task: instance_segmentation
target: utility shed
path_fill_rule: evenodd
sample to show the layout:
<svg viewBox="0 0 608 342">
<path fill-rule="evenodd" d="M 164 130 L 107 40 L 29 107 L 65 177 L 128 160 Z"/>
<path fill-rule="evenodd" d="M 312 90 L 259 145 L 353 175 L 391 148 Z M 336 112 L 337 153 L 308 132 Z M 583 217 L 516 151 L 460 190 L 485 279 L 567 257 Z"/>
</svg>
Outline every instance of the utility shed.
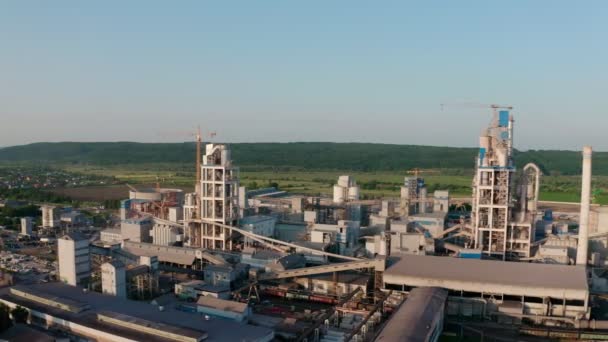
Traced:
<svg viewBox="0 0 608 342">
<path fill-rule="evenodd" d="M 240 322 L 247 320 L 251 313 L 251 309 L 247 304 L 234 301 L 221 299 L 208 296 L 201 296 L 197 302 L 197 312 L 208 315 L 228 319 Z"/>
<path fill-rule="evenodd" d="M 458 296 L 484 298 L 490 295 L 501 303 L 508 301 L 517 301 L 525 303 L 522 314 L 561 315 L 571 317 L 589 317 L 588 302 L 589 292 L 585 268 L 562 265 L 468 259 L 431 256 L 403 255 L 397 262 L 387 268 L 383 279 L 385 288 L 404 291 L 419 287 L 441 287 L 452 291 L 451 296 Z"/>
<path fill-rule="evenodd" d="M 406 300 L 400 307 L 391 317 L 375 340 L 377 342 L 399 341 L 406 342 L 432 342 L 437 341 L 443 329 L 445 307 L 448 296 L 447 290 L 434 287 L 428 287 L 426 288 L 417 288 L 411 291 Z"/>
</svg>

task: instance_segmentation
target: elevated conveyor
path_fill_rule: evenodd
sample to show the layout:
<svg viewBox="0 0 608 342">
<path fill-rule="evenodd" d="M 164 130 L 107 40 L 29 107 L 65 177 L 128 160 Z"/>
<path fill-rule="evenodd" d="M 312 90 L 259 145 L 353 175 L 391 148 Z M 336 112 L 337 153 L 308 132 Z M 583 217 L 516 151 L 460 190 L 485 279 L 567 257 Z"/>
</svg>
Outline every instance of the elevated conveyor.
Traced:
<svg viewBox="0 0 608 342">
<path fill-rule="evenodd" d="M 373 268 L 377 271 L 383 271 L 385 268 L 385 259 L 378 258 L 378 259 L 363 260 L 351 262 L 337 263 L 319 266 L 301 268 L 276 272 L 266 273 L 261 274 L 258 278 L 258 280 L 270 280 L 306 276 L 329 273 L 360 269 Z"/>
</svg>

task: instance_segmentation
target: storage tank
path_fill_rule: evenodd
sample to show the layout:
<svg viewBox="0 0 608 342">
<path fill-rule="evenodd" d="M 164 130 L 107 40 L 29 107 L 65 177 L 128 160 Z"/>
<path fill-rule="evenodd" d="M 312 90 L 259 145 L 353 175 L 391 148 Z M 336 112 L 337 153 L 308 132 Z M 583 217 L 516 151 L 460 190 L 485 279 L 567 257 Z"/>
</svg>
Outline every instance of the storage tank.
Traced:
<svg viewBox="0 0 608 342">
<path fill-rule="evenodd" d="M 338 185 L 334 185 L 333 190 L 333 201 L 336 203 L 343 203 L 345 200 L 345 192 L 346 188 L 344 188 Z"/>
<path fill-rule="evenodd" d="M 342 187 L 344 187 L 346 188 L 352 185 L 353 185 L 354 182 L 353 181 L 349 175 L 341 175 L 343 176 L 339 176 L 337 184 Z"/>
<path fill-rule="evenodd" d="M 348 189 L 348 199 L 351 200 L 359 200 L 360 196 L 360 190 L 359 186 L 353 186 L 349 188 Z"/>
<path fill-rule="evenodd" d="M 222 165 L 228 166 L 231 160 L 231 152 L 229 149 L 225 148 L 221 150 L 221 156 L 222 160 L 221 161 Z"/>
</svg>

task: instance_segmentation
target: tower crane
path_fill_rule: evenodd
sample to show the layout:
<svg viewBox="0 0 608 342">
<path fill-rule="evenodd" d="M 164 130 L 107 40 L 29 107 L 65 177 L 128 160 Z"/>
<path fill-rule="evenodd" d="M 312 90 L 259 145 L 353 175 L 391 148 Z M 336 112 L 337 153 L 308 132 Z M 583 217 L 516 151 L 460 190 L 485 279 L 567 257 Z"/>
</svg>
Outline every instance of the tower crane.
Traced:
<svg viewBox="0 0 608 342">
<path fill-rule="evenodd" d="M 495 110 L 497 109 L 501 109 L 512 110 L 513 106 L 506 105 L 492 104 L 483 104 L 471 102 L 465 102 L 461 103 L 441 103 L 440 106 L 441 110 L 443 111 L 446 106 L 452 107 L 454 106 L 458 107 L 473 108 L 490 108 Z"/>
</svg>

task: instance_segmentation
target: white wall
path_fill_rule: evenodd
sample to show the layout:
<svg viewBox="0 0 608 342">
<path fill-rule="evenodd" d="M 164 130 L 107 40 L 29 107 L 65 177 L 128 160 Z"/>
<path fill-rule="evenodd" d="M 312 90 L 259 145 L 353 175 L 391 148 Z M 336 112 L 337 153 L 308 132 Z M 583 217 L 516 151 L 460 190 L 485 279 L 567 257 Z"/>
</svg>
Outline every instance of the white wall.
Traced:
<svg viewBox="0 0 608 342">
<path fill-rule="evenodd" d="M 126 287 L 126 272 L 124 267 L 116 267 L 109 263 L 104 263 L 101 268 L 102 278 L 102 291 L 104 294 L 108 294 L 123 298 L 127 298 Z"/>
<path fill-rule="evenodd" d="M 61 237 L 58 242 L 59 277 L 61 281 L 73 286 L 80 285 L 82 279 L 88 277 L 90 274 L 90 267 L 89 244 L 88 240 L 75 241 Z"/>
</svg>

